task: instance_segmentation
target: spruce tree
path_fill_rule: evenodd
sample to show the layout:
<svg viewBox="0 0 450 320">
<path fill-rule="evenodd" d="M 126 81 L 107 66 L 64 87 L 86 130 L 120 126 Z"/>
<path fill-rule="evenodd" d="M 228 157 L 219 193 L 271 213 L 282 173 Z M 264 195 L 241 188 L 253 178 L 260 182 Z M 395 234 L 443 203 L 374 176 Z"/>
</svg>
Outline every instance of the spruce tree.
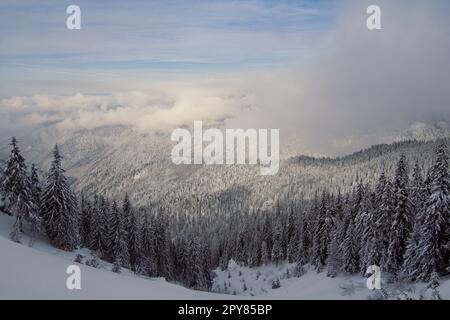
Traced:
<svg viewBox="0 0 450 320">
<path fill-rule="evenodd" d="M 413 177 L 411 185 L 411 196 L 413 225 L 404 258 L 402 273 L 402 277 L 409 280 L 415 280 L 418 275 L 418 270 L 416 267 L 415 262 L 417 258 L 418 246 L 422 233 L 425 215 L 424 205 L 427 194 L 418 160 L 416 162 L 413 173 Z"/>
<path fill-rule="evenodd" d="M 395 207 L 392 219 L 392 224 L 389 235 L 389 243 L 386 261 L 384 267 L 391 277 L 391 280 L 395 279 L 402 267 L 404 254 L 406 250 L 409 233 L 410 202 L 408 192 L 408 179 L 407 164 L 405 156 L 401 154 L 397 167 L 394 180 Z"/>
<path fill-rule="evenodd" d="M 47 235 L 54 246 L 62 250 L 71 251 L 75 249 L 79 243 L 79 212 L 76 198 L 69 186 L 65 176 L 65 172 L 61 165 L 62 158 L 56 145 L 53 152 L 53 160 L 47 178 L 46 186 L 42 195 L 40 212 L 45 230 Z"/>
<path fill-rule="evenodd" d="M 36 213 L 34 214 L 38 215 L 39 214 L 38 210 L 40 206 L 41 197 L 42 193 L 42 189 L 40 183 L 38 172 L 36 167 L 33 162 L 31 169 L 30 178 L 30 186 L 32 198 L 32 200 L 36 209 Z"/>
<path fill-rule="evenodd" d="M 81 220 L 80 227 L 80 232 L 81 244 L 86 247 L 89 247 L 91 233 L 94 232 L 92 226 L 93 212 L 92 207 L 90 202 L 85 196 L 83 191 L 81 192 L 80 207 Z"/>
<path fill-rule="evenodd" d="M 319 215 L 317 218 L 315 227 L 313 247 L 313 263 L 316 267 L 318 272 L 326 265 L 328 247 L 330 242 L 331 233 L 333 228 L 333 219 L 330 211 L 328 201 L 329 197 L 324 191 L 322 194 L 321 204 L 319 210 Z"/>
<path fill-rule="evenodd" d="M 112 262 L 114 257 L 114 244 L 115 230 L 116 218 L 111 212 L 111 207 L 109 202 L 105 197 L 100 197 L 99 218 L 101 222 L 99 229 L 99 250 L 102 257 L 104 259 Z"/>
<path fill-rule="evenodd" d="M 16 140 L 14 136 L 10 144 L 11 148 L 11 152 L 4 171 L 4 180 L 2 186 L 7 210 L 17 218 L 10 236 L 12 240 L 20 242 L 20 233 L 23 232 L 25 227 L 29 228 L 31 232 L 31 240 L 34 236 L 34 233 L 39 227 L 40 220 L 37 211 L 32 191 L 30 178 L 28 176 L 25 160 L 21 154 Z"/>
<path fill-rule="evenodd" d="M 327 267 L 327 276 L 331 277 L 335 277 L 339 273 L 342 263 L 340 247 L 340 243 L 338 241 L 338 231 L 340 228 L 340 223 L 337 223 L 331 234 L 331 240 L 328 248 Z"/>
<path fill-rule="evenodd" d="M 140 237 L 142 240 L 141 254 L 139 258 L 139 263 L 138 270 L 142 273 L 148 276 L 157 276 L 157 267 L 155 261 L 155 255 L 156 249 L 154 245 L 153 233 L 153 227 L 148 213 L 144 213 L 143 223 L 142 224 L 140 233 L 141 233 Z"/>
<path fill-rule="evenodd" d="M 124 219 L 121 212 L 118 208 L 116 201 L 113 201 L 111 212 L 114 217 L 115 225 L 113 226 L 114 232 L 113 247 L 113 257 L 114 255 L 113 261 L 118 265 L 120 271 L 120 266 L 125 267 L 129 267 L 129 255 L 125 229 Z"/>
<path fill-rule="evenodd" d="M 88 248 L 94 251 L 99 252 L 101 245 L 101 237 L 100 235 L 101 231 L 101 227 L 104 222 L 101 215 L 100 206 L 100 198 L 98 195 L 94 195 L 94 198 L 91 212 L 91 216 L 90 221 L 91 219 L 90 229 L 88 235 L 87 244 Z"/>
<path fill-rule="evenodd" d="M 374 258 L 375 264 L 383 268 L 384 271 L 385 260 L 387 260 L 388 252 L 390 231 L 394 208 L 394 195 L 391 182 L 386 178 L 383 172 L 376 188 L 376 204 L 375 231 L 376 239 L 374 253 Z"/>
<path fill-rule="evenodd" d="M 354 235 L 355 224 L 352 218 L 349 222 L 344 240 L 342 244 L 342 249 L 343 257 L 342 255 L 343 263 L 343 270 L 348 273 L 353 274 L 357 272 L 359 267 L 357 252 L 357 250 L 355 242 L 357 241 Z"/>
<path fill-rule="evenodd" d="M 450 236 L 450 180 L 447 148 L 444 142 L 437 149 L 435 162 L 431 171 L 431 193 L 425 204 L 425 212 L 423 220 L 423 224 L 417 250 L 417 257 L 411 262 L 414 272 L 419 280 L 429 281 L 434 273 L 444 272 L 450 257 L 448 243 Z"/>
<path fill-rule="evenodd" d="M 366 197 L 363 207 L 365 212 L 364 217 L 363 229 L 361 237 L 360 258 L 360 272 L 364 276 L 368 267 L 373 265 L 377 265 L 376 248 L 376 240 L 377 242 L 375 231 L 376 227 L 375 220 L 375 210 L 374 206 L 375 200 L 375 196 L 373 193 L 370 197 Z"/>
</svg>

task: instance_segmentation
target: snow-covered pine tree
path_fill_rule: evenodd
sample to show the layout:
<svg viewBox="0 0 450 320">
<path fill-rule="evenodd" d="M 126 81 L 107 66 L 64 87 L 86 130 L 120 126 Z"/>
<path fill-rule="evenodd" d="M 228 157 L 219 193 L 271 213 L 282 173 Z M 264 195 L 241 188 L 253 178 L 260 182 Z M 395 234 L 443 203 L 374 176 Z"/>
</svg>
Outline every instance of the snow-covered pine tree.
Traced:
<svg viewBox="0 0 450 320">
<path fill-rule="evenodd" d="M 205 258 L 206 249 L 198 236 L 191 235 L 189 240 L 188 240 L 186 249 L 187 253 L 186 262 L 186 276 L 187 286 L 195 288 L 204 290 L 209 288 L 211 284 L 210 271 L 208 270 Z"/>
<path fill-rule="evenodd" d="M 391 181 L 387 179 L 384 173 L 382 173 L 376 188 L 376 209 L 377 211 L 375 221 L 375 231 L 376 239 L 374 257 L 375 264 L 379 265 L 384 271 L 384 266 L 387 259 L 387 253 L 388 253 L 390 229 L 391 227 L 394 208 L 394 195 Z"/>
<path fill-rule="evenodd" d="M 409 187 L 408 182 L 408 177 L 407 162 L 405 156 L 402 154 L 397 164 L 394 180 L 395 208 L 393 214 L 389 237 L 389 243 L 386 261 L 384 267 L 392 280 L 396 278 L 401 270 L 409 236 L 409 232 L 410 202 L 408 192 Z"/>
<path fill-rule="evenodd" d="M 132 271 L 136 271 L 136 267 L 138 263 L 139 258 L 142 254 L 142 242 L 140 230 L 141 229 L 139 217 L 136 211 L 132 210 L 130 218 L 130 228 L 128 234 L 128 245 L 130 257 L 130 263 Z"/>
<path fill-rule="evenodd" d="M 70 251 L 74 250 L 79 244 L 79 226 L 80 220 L 79 215 L 79 211 L 76 197 L 68 184 L 64 172 L 65 172 L 61 165 L 62 157 L 56 145 L 53 151 L 53 160 L 48 174 L 45 188 L 42 195 L 40 213 L 46 233 L 53 245 L 58 248 L 63 250 Z"/>
<path fill-rule="evenodd" d="M 283 256 L 282 251 L 281 230 L 281 226 L 279 226 L 279 223 L 275 223 L 278 225 L 274 228 L 273 235 L 273 244 L 271 252 L 271 261 L 277 264 L 281 262 Z"/>
<path fill-rule="evenodd" d="M 322 194 L 321 202 L 318 213 L 319 215 L 316 220 L 315 230 L 314 234 L 313 243 L 313 250 L 312 263 L 317 267 L 317 271 L 321 271 L 326 264 L 328 247 L 330 242 L 331 233 L 333 228 L 333 219 L 329 206 L 329 195 L 324 191 Z"/>
<path fill-rule="evenodd" d="M 157 267 L 155 261 L 155 253 L 156 249 L 154 246 L 153 231 L 153 227 L 150 221 L 149 213 L 144 213 L 142 226 L 140 232 L 140 237 L 142 240 L 142 247 L 141 254 L 138 260 L 139 261 L 138 272 L 150 276 L 156 276 L 157 272 Z"/>
<path fill-rule="evenodd" d="M 357 253 L 357 249 L 355 243 L 356 239 L 354 236 L 355 223 L 354 223 L 353 219 L 350 219 L 349 224 L 347 228 L 346 235 L 342 244 L 341 250 L 343 254 L 342 256 L 343 262 L 343 270 L 348 273 L 353 274 L 357 272 L 359 268 Z"/>
<path fill-rule="evenodd" d="M 361 265 L 361 260 L 360 253 L 362 245 L 361 238 L 362 240 L 362 234 L 363 230 L 366 211 L 364 208 L 365 199 L 367 198 L 368 194 L 368 189 L 363 183 L 361 179 L 360 179 L 356 189 L 356 191 L 353 197 L 352 216 L 353 214 L 354 223 L 353 236 L 355 239 L 354 243 L 356 252 L 356 261 L 359 267 L 360 263 Z"/>
<path fill-rule="evenodd" d="M 442 142 L 439 146 L 436 153 L 436 158 L 432 170 L 430 170 L 431 178 L 431 193 L 425 204 L 425 213 L 421 230 L 421 236 L 419 240 L 416 259 L 413 259 L 411 268 L 417 276 L 418 280 L 429 281 L 434 273 L 444 272 L 450 257 L 448 243 L 450 235 L 450 182 L 448 156 L 446 144 Z"/>
<path fill-rule="evenodd" d="M 122 214 L 117 205 L 116 201 L 113 201 L 111 212 L 112 215 L 115 216 L 115 224 L 113 228 L 114 233 L 113 246 L 114 247 L 113 252 L 114 257 L 113 258 L 114 263 L 117 264 L 119 271 L 121 267 L 129 267 L 129 257 L 128 246 L 126 236 L 124 218 Z"/>
<path fill-rule="evenodd" d="M 156 214 L 158 215 L 153 216 L 151 222 L 151 229 L 150 229 L 153 248 L 153 259 L 155 266 L 154 272 L 154 276 L 158 276 L 158 277 L 166 275 L 166 270 L 168 254 L 168 250 L 166 241 L 165 230 L 163 226 L 163 223 L 161 214 Z"/>
<path fill-rule="evenodd" d="M 132 213 L 133 209 L 129 198 L 128 193 L 125 193 L 124 199 L 123 199 L 121 211 L 122 211 L 123 222 L 126 234 L 127 240 L 128 238 L 127 242 L 129 242 L 130 235 L 132 232 L 132 218 L 133 220 Z"/>
<path fill-rule="evenodd" d="M 31 182 L 28 176 L 25 160 L 21 154 L 16 140 L 14 136 L 10 144 L 11 148 L 11 152 L 4 171 L 4 180 L 2 186 L 7 210 L 17 218 L 10 236 L 12 240 L 20 242 L 20 233 L 23 232 L 25 227 L 29 228 L 31 239 L 33 239 L 35 231 L 39 229 L 40 220 L 37 211 L 31 187 Z"/>
<path fill-rule="evenodd" d="M 309 262 L 309 248 L 310 250 L 309 239 L 307 229 L 307 218 L 305 210 L 301 210 L 299 219 L 298 230 L 298 238 L 297 261 L 296 261 L 299 266 L 302 266 Z"/>
<path fill-rule="evenodd" d="M 111 212 L 111 207 L 109 201 L 104 197 L 100 197 L 99 218 L 100 222 L 99 231 L 99 251 L 102 258 L 108 261 L 113 261 L 114 255 L 114 242 L 115 232 L 116 218 Z"/>
<path fill-rule="evenodd" d="M 422 171 L 420 164 L 417 159 L 414 167 L 412 179 L 410 189 L 410 193 L 412 217 L 412 228 L 415 224 L 416 219 L 418 213 L 422 211 L 425 202 L 428 195 L 426 185 L 425 187 L 425 182 L 423 178 Z"/>
<path fill-rule="evenodd" d="M 92 206 L 91 215 L 91 221 L 90 228 L 88 236 L 87 245 L 88 248 L 94 251 L 99 252 L 101 245 L 101 238 L 100 234 L 103 221 L 101 216 L 100 205 L 100 199 L 98 195 L 94 195 L 94 198 Z"/>
<path fill-rule="evenodd" d="M 350 222 L 353 218 L 350 206 L 350 199 L 348 193 L 343 202 L 340 210 L 342 211 L 341 216 L 340 222 L 336 226 L 336 241 L 338 246 L 336 254 L 338 254 L 340 258 L 339 268 L 342 269 L 343 265 L 343 253 L 344 249 L 343 245 L 346 237 L 347 232 Z"/>
<path fill-rule="evenodd" d="M 298 241 L 299 239 L 297 231 L 298 226 L 296 217 L 295 212 L 294 206 L 295 205 L 291 204 L 289 210 L 287 221 L 287 247 L 286 256 L 287 260 L 291 263 L 298 260 Z"/>
<path fill-rule="evenodd" d="M 261 248 L 261 261 L 262 265 L 266 265 L 269 261 L 269 257 L 268 252 L 267 243 L 266 241 L 262 241 Z"/>
<path fill-rule="evenodd" d="M 83 191 L 81 192 L 80 203 L 80 216 L 81 214 L 80 232 L 81 244 L 85 247 L 89 247 L 89 243 L 91 232 L 91 226 L 92 222 L 91 221 L 93 213 L 92 211 L 92 207 L 90 202 L 85 196 Z"/>
<path fill-rule="evenodd" d="M 374 193 L 370 193 L 364 200 L 362 208 L 365 212 L 364 216 L 363 229 L 361 237 L 360 258 L 360 271 L 362 275 L 366 274 L 367 267 L 374 265 L 377 265 L 377 259 L 375 250 L 376 240 L 375 227 L 376 229 L 375 218 L 376 220 L 374 203 L 376 202 Z"/>
<path fill-rule="evenodd" d="M 280 263 L 283 258 L 282 238 L 282 234 L 283 230 L 282 229 L 281 212 L 280 207 L 278 202 L 276 208 L 275 219 L 272 234 L 273 244 L 271 252 L 271 261 L 275 263 Z"/>
<path fill-rule="evenodd" d="M 341 270 L 342 264 L 341 249 L 340 245 L 345 237 L 345 231 L 344 220 L 345 214 L 344 205 L 342 197 L 340 190 L 339 190 L 335 201 L 334 208 L 334 214 L 333 212 L 334 222 L 333 227 L 331 231 L 331 238 L 329 246 L 327 251 L 328 255 L 327 260 L 327 276 L 331 277 L 335 277 L 339 272 Z"/>
<path fill-rule="evenodd" d="M 36 207 L 36 211 L 34 214 L 35 216 L 39 216 L 39 210 L 42 193 L 42 190 L 40 181 L 37 168 L 36 167 L 33 162 L 31 167 L 30 178 L 30 189 L 35 209 Z"/>
<path fill-rule="evenodd" d="M 401 276 L 406 279 L 411 280 L 415 280 L 418 275 L 418 270 L 414 262 L 417 257 L 419 241 L 422 235 L 422 231 L 424 219 L 424 206 L 427 195 L 427 190 L 425 187 L 419 163 L 420 162 L 416 161 L 413 172 L 413 176 L 410 189 L 411 191 L 412 215 L 413 225 L 405 254 Z"/>
<path fill-rule="evenodd" d="M 334 278 L 339 272 L 342 262 L 340 248 L 340 244 L 338 241 L 338 230 L 340 230 L 340 221 L 337 222 L 331 234 L 331 239 L 330 243 L 328 247 L 327 268 L 327 276 Z"/>
<path fill-rule="evenodd" d="M 32 207 L 34 211 L 29 215 L 35 218 L 34 222 L 30 224 L 30 245 L 32 245 L 34 241 L 34 235 L 41 231 L 41 223 L 39 215 L 39 207 L 40 209 L 42 191 L 39 178 L 38 172 L 36 167 L 33 162 L 31 169 L 30 176 L 30 188 L 33 205 Z"/>
</svg>

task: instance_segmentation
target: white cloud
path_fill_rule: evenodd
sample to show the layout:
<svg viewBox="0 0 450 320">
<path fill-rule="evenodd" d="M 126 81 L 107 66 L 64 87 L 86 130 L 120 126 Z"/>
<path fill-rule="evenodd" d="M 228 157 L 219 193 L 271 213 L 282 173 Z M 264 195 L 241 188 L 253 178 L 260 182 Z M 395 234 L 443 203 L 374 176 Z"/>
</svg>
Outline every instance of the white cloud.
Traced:
<svg viewBox="0 0 450 320">
<path fill-rule="evenodd" d="M 19 124 L 18 128 L 39 126 L 48 123 L 56 124 L 60 129 L 89 129 L 109 125 L 128 125 L 133 126 L 141 131 L 171 129 L 175 127 L 192 124 L 194 120 L 201 119 L 210 123 L 221 123 L 226 119 L 234 117 L 248 106 L 249 101 L 248 97 L 231 95 L 228 89 L 201 87 L 203 88 L 182 88 L 174 90 L 145 92 L 141 91 L 119 92 L 108 95 L 85 95 L 80 93 L 73 95 L 37 95 L 25 97 L 13 97 L 0 100 L 0 113 L 4 122 L 14 122 Z"/>
</svg>

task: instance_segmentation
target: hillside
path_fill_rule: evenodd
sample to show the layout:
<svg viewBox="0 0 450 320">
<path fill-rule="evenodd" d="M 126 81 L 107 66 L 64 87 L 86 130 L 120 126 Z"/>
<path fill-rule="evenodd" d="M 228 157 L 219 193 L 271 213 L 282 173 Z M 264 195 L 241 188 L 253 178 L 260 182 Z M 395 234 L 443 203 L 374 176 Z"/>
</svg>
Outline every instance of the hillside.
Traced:
<svg viewBox="0 0 450 320">
<path fill-rule="evenodd" d="M 14 219 L 0 212 L 0 250 L 2 257 L 0 272 L 0 299 L 185 299 L 281 299 L 359 299 L 375 298 L 376 294 L 365 287 L 365 278 L 358 276 L 329 278 L 323 273 L 318 274 L 311 270 L 301 277 L 286 278 L 286 271 L 293 266 L 288 264 L 279 266 L 270 265 L 254 268 L 241 267 L 231 262 L 227 270 L 215 270 L 213 291 L 223 292 L 223 283 L 230 283 L 227 294 L 191 290 L 175 284 L 167 283 L 164 279 L 139 277 L 125 270 L 120 274 L 111 272 L 111 265 L 101 261 L 98 269 L 73 261 L 77 253 L 90 256 L 89 250 L 83 249 L 73 252 L 64 252 L 51 247 L 44 239 L 40 239 L 30 248 L 24 239 L 24 244 L 13 243 L 8 237 Z M 81 267 L 81 290 L 70 290 L 66 289 L 67 267 L 74 264 Z M 416 298 L 424 291 L 424 284 L 388 288 L 400 298 L 406 298 L 400 295 L 400 289 Z M 445 280 L 440 287 L 440 294 L 445 299 L 450 299 L 450 280 Z M 271 280 L 280 278 L 281 288 L 272 289 Z M 244 281 L 248 287 L 247 291 L 242 290 Z"/>
<path fill-rule="evenodd" d="M 123 126 L 116 126 L 78 131 L 70 134 L 63 134 L 50 128 L 19 138 L 26 159 L 37 164 L 40 169 L 47 170 L 50 161 L 52 144 L 58 143 L 64 156 L 64 167 L 72 178 L 75 191 L 85 190 L 87 194 L 99 193 L 112 198 L 121 198 L 127 191 L 136 206 L 145 206 L 156 202 L 169 203 L 192 197 L 202 197 L 206 195 L 219 195 L 225 193 L 231 195 L 246 193 L 246 201 L 260 205 L 273 202 L 278 196 L 289 192 L 302 195 L 309 199 L 316 191 L 325 187 L 333 191 L 349 191 L 360 178 L 369 184 L 375 182 L 382 171 L 392 173 L 395 164 L 401 153 L 405 153 L 411 165 L 417 160 L 425 167 L 429 166 L 435 145 L 433 141 L 424 142 L 410 141 L 379 145 L 345 156 L 334 158 L 315 158 L 303 156 L 291 158 L 282 158 L 277 176 L 261 176 L 257 166 L 242 165 L 200 166 L 202 165 L 176 166 L 170 161 L 171 142 L 168 136 L 160 133 L 141 134 Z M 9 148 L 5 139 L 0 150 L 0 158 L 7 159 Z"/>
</svg>

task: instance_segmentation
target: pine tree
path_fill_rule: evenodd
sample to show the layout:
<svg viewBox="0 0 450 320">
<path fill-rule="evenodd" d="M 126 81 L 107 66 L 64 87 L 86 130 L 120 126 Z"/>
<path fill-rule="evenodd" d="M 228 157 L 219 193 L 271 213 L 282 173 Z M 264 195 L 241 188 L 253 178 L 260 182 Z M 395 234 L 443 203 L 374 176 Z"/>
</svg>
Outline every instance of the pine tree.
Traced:
<svg viewBox="0 0 450 320">
<path fill-rule="evenodd" d="M 331 240 L 328 248 L 327 269 L 327 276 L 332 277 L 334 277 L 339 273 L 342 263 L 340 247 L 340 243 L 338 241 L 338 231 L 340 228 L 340 223 L 337 223 L 331 235 Z"/>
<path fill-rule="evenodd" d="M 128 244 L 129 243 L 131 235 L 133 231 L 132 223 L 134 218 L 132 215 L 133 215 L 133 209 L 131 203 L 129 199 L 128 193 L 126 193 L 122 204 L 122 212 L 123 222 L 126 234 L 127 240 Z"/>
<path fill-rule="evenodd" d="M 425 206 L 425 214 L 423 220 L 423 224 L 417 250 L 417 257 L 411 262 L 414 272 L 419 280 L 429 281 L 434 273 L 444 272 L 450 257 L 448 245 L 450 234 L 450 181 L 447 148 L 443 142 L 437 149 L 435 162 L 431 171 L 431 194 L 426 201 Z"/>
<path fill-rule="evenodd" d="M 130 226 L 128 234 L 128 247 L 130 258 L 130 264 L 133 271 L 135 271 L 139 261 L 139 258 L 142 253 L 142 242 L 140 230 L 140 225 L 137 213 L 133 210 L 130 214 Z"/>
<path fill-rule="evenodd" d="M 138 212 L 134 210 L 128 195 L 126 192 L 122 205 L 122 220 L 126 242 L 128 247 L 129 263 L 131 270 L 137 273 L 143 273 L 142 268 L 145 263 L 140 259 L 143 257 L 141 231 L 141 227 L 139 219 Z"/>
<path fill-rule="evenodd" d="M 156 276 L 157 272 L 157 267 L 155 261 L 155 253 L 156 249 L 154 246 L 153 231 L 153 227 L 150 221 L 148 213 L 145 213 L 143 220 L 143 223 L 141 227 L 140 236 L 142 240 L 142 247 L 141 254 L 139 257 L 139 263 L 138 270 L 144 274 L 150 276 Z"/>
<path fill-rule="evenodd" d="M 128 246 L 126 236 L 124 218 L 121 213 L 117 206 L 117 203 L 114 201 L 112 205 L 112 208 L 111 212 L 114 217 L 115 215 L 115 223 L 117 223 L 113 226 L 114 232 L 114 236 L 113 245 L 114 247 L 113 252 L 114 258 L 114 262 L 120 266 L 125 267 L 129 267 L 129 257 Z"/>
<path fill-rule="evenodd" d="M 420 240 L 425 217 L 424 214 L 424 206 L 427 193 L 422 176 L 421 169 L 417 160 L 414 168 L 411 189 L 411 193 L 412 211 L 415 215 L 412 215 L 413 223 L 412 232 L 411 232 L 404 258 L 402 273 L 403 278 L 411 280 L 415 280 L 418 275 L 418 270 L 414 262 L 416 260 L 418 251 L 418 245 Z"/>
<path fill-rule="evenodd" d="M 402 267 L 404 254 L 406 250 L 409 233 L 409 227 L 410 205 L 408 193 L 408 182 L 407 163 L 404 155 L 402 155 L 397 165 L 394 181 L 395 207 L 389 237 L 389 244 L 386 261 L 384 267 L 391 277 L 391 280 L 395 279 Z"/>
<path fill-rule="evenodd" d="M 109 202 L 105 197 L 100 197 L 99 216 L 99 220 L 102 222 L 99 226 L 99 251 L 102 258 L 108 261 L 113 261 L 114 255 L 114 243 L 115 233 L 116 217 L 111 212 L 111 207 Z"/>
<path fill-rule="evenodd" d="M 342 244 L 343 262 L 343 270 L 348 273 L 353 274 L 357 272 L 359 266 L 356 247 L 355 242 L 356 240 L 354 236 L 354 221 L 350 219 L 349 223 L 344 241 Z"/>
<path fill-rule="evenodd" d="M 297 263 L 300 267 L 304 265 L 308 262 L 309 258 L 309 254 L 308 256 L 310 246 L 309 245 L 309 240 L 307 228 L 306 213 L 303 209 L 300 214 L 298 229 L 298 235 L 299 241 L 298 239 L 297 259 Z"/>
<path fill-rule="evenodd" d="M 85 198 L 84 192 L 82 190 L 81 194 L 80 205 L 81 216 L 80 231 L 81 244 L 86 247 L 89 247 L 90 240 L 90 236 L 93 231 L 90 229 L 92 229 L 92 225 L 93 213 L 91 204 L 89 200 Z"/>
<path fill-rule="evenodd" d="M 368 266 L 377 265 L 376 248 L 375 248 L 377 240 L 375 230 L 376 226 L 375 221 L 375 210 L 374 205 L 376 201 L 374 193 L 370 197 L 366 197 L 364 202 L 363 209 L 365 211 L 364 218 L 363 229 L 361 237 L 360 258 L 361 256 L 360 267 L 360 271 L 363 276 L 366 272 Z"/>
<path fill-rule="evenodd" d="M 42 190 L 37 169 L 34 164 L 32 164 L 30 176 L 30 188 L 32 197 L 33 205 L 34 209 L 35 207 L 35 211 L 34 215 L 37 216 L 39 215 L 38 209 L 39 210 L 42 192 Z"/>
<path fill-rule="evenodd" d="M 42 196 L 40 212 L 45 230 L 47 235 L 54 246 L 60 249 L 71 251 L 75 249 L 79 243 L 79 215 L 76 197 L 67 183 L 67 179 L 64 174 L 64 170 L 61 166 L 62 157 L 56 145 L 53 152 L 54 159 L 51 165 L 47 178 L 47 182 Z"/>
<path fill-rule="evenodd" d="M 291 263 L 298 260 L 298 234 L 296 231 L 297 227 L 297 223 L 294 211 L 294 206 L 291 204 L 289 211 L 287 222 L 287 247 L 286 256 L 287 260 Z"/>
<path fill-rule="evenodd" d="M 376 241 L 374 251 L 374 263 L 379 266 L 383 267 L 387 258 L 389 243 L 389 238 L 394 208 L 394 195 L 391 182 L 386 178 L 384 173 L 382 173 L 375 191 L 376 205 L 375 230 Z"/>
<path fill-rule="evenodd" d="M 88 248 L 94 251 L 99 251 L 101 246 L 101 238 L 100 234 L 101 230 L 101 227 L 104 222 L 101 215 L 100 206 L 100 199 L 98 195 L 94 195 L 94 198 L 91 213 L 91 218 L 90 229 L 88 235 L 87 244 Z"/>
<path fill-rule="evenodd" d="M 273 244 L 271 252 L 271 258 L 272 262 L 277 263 L 281 262 L 282 258 L 283 258 L 282 249 L 282 229 L 280 221 L 277 218 L 277 221 L 275 221 L 275 226 L 273 232 Z"/>
<path fill-rule="evenodd" d="M 20 242 L 20 233 L 24 231 L 24 227 L 30 228 L 31 232 L 31 239 L 33 239 L 35 231 L 39 229 L 40 220 L 36 208 L 37 203 L 34 201 L 30 178 L 28 177 L 26 164 L 17 144 L 17 140 L 13 137 L 10 144 L 11 148 L 11 152 L 4 171 L 4 180 L 2 186 L 7 210 L 11 212 L 16 218 L 14 226 L 10 236 L 15 241 Z"/>
<path fill-rule="evenodd" d="M 329 207 L 328 200 L 329 196 L 323 191 L 322 196 L 321 203 L 318 214 L 319 214 L 316 221 L 314 236 L 313 241 L 313 263 L 316 267 L 318 272 L 326 265 L 328 247 L 330 242 L 330 238 L 333 227 L 333 219 Z"/>
<path fill-rule="evenodd" d="M 360 252 L 361 248 L 361 240 L 363 229 L 363 225 L 365 217 L 365 212 L 362 207 L 366 196 L 366 188 L 362 182 L 360 179 L 352 200 L 351 219 L 354 223 L 352 229 L 352 236 L 354 239 L 352 240 L 353 246 L 352 250 L 354 250 L 353 256 L 354 262 L 357 266 L 360 266 L 361 262 Z M 348 231 L 347 229 L 346 238 L 348 235 Z"/>
<path fill-rule="evenodd" d="M 265 265 L 267 264 L 269 260 L 267 244 L 266 241 L 263 241 L 261 245 L 261 262 L 264 266 Z"/>
</svg>

